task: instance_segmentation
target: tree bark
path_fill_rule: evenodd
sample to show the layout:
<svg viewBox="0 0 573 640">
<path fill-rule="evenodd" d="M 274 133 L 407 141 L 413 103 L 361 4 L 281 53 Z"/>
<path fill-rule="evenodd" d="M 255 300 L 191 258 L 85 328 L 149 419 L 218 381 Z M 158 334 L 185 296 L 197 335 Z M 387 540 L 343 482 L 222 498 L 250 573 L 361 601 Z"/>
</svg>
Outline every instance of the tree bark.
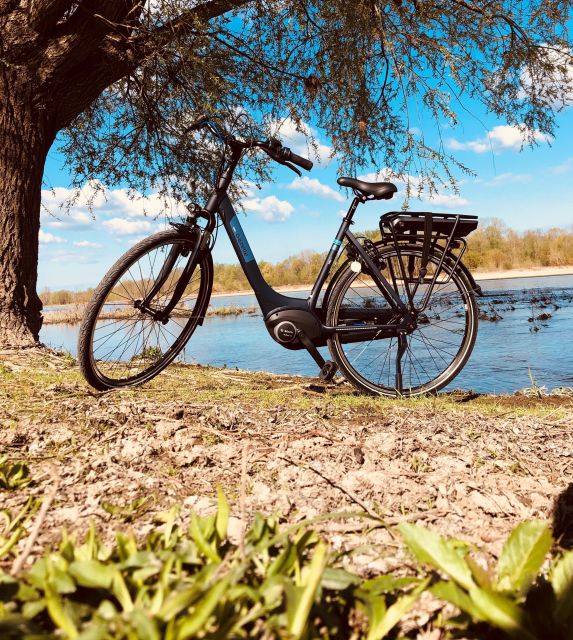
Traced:
<svg viewBox="0 0 573 640">
<path fill-rule="evenodd" d="M 36 292 L 42 178 L 46 156 L 55 135 L 48 133 L 47 115 L 35 99 L 32 82 L 26 82 L 21 69 L 0 68 L 0 178 L 2 185 L 0 192 L 0 347 L 4 348 L 32 346 L 37 343 L 42 321 L 41 314 L 42 304 Z"/>
<path fill-rule="evenodd" d="M 135 69 L 145 57 L 160 47 L 181 28 L 197 19 L 206 21 L 249 2 L 249 0 L 211 0 L 195 5 L 176 19 L 148 34 L 140 41 L 135 37 L 143 5 L 140 0 L 84 0 L 80 3 L 63 0 L 34 0 L 26 3 L 15 0 L 0 0 L 0 348 L 32 346 L 38 342 L 42 319 L 42 304 L 36 292 L 42 179 L 47 153 L 59 130 L 65 127 L 97 98 L 105 88 Z"/>
</svg>

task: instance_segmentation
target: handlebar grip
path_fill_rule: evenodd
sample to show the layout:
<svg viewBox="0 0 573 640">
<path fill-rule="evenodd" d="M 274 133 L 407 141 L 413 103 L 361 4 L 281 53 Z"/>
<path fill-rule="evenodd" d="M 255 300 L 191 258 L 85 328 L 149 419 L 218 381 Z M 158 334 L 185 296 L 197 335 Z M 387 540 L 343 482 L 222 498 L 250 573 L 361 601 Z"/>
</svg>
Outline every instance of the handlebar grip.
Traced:
<svg viewBox="0 0 573 640">
<path fill-rule="evenodd" d="M 312 170 L 313 162 L 303 157 L 299 156 L 291 151 L 288 160 L 302 168 L 308 171 Z"/>
</svg>

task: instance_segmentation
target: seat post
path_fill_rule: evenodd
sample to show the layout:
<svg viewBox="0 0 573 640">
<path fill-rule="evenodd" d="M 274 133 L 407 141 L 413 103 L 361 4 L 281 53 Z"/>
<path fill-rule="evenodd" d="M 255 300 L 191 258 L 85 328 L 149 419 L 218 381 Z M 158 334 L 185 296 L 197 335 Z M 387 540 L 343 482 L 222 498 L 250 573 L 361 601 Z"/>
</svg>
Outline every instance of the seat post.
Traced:
<svg viewBox="0 0 573 640">
<path fill-rule="evenodd" d="M 344 219 L 348 224 L 352 224 L 353 222 L 352 218 L 359 204 L 365 202 L 366 200 L 363 195 L 356 194 L 344 218 Z"/>
</svg>

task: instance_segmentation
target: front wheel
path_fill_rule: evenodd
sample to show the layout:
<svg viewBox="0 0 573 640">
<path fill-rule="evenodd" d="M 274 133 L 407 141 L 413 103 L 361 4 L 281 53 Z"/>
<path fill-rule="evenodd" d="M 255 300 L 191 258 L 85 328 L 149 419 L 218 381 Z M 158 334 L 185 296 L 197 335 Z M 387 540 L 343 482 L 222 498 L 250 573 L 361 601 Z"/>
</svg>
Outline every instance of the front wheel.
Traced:
<svg viewBox="0 0 573 640">
<path fill-rule="evenodd" d="M 414 293 L 414 306 L 420 308 L 426 298 L 428 303 L 418 313 L 414 329 L 404 336 L 401 345 L 397 337 L 383 338 L 371 332 L 361 341 L 356 341 L 357 335 L 345 339 L 345 334 L 335 334 L 328 344 L 332 356 L 347 379 L 358 388 L 368 393 L 393 397 L 399 395 L 410 396 L 434 392 L 446 386 L 461 370 L 471 354 L 477 334 L 477 307 L 473 291 L 462 272 L 444 259 L 433 289 L 430 284 L 439 266 L 441 254 L 430 255 L 425 278 L 417 288 L 423 253 L 418 245 L 400 246 L 400 254 L 391 246 L 379 248 L 378 258 L 381 272 L 404 303 L 408 302 L 407 289 Z M 354 327 L 399 322 L 399 315 L 394 314 L 385 297 L 367 274 L 354 272 L 349 264 L 339 272 L 329 298 L 326 316 L 327 326 L 350 326 Z M 401 392 L 397 388 L 397 368 L 401 381 Z M 404 353 L 401 357 L 396 357 L 399 349 Z"/>
<path fill-rule="evenodd" d="M 168 230 L 146 238 L 134 246 L 115 263 L 96 289 L 86 311 L 80 330 L 78 342 L 78 358 L 80 367 L 88 383 L 99 390 L 131 386 L 150 380 L 167 366 L 181 351 L 198 325 L 203 320 L 212 289 L 213 265 L 210 251 L 204 252 L 190 264 L 195 241 L 176 230 Z M 163 313 L 173 299 L 176 287 L 183 276 L 189 279 L 173 309 Z"/>
</svg>

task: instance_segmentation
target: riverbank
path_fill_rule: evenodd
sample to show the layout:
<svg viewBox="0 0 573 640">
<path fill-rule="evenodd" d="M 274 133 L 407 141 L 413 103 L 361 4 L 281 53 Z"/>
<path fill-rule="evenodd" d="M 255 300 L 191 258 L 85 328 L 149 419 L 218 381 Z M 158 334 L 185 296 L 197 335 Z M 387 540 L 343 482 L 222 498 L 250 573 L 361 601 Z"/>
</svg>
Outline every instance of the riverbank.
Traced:
<svg viewBox="0 0 573 640">
<path fill-rule="evenodd" d="M 524 268 L 507 270 L 487 271 L 474 271 L 473 274 L 477 281 L 526 278 L 532 278 L 552 276 L 556 276 L 573 275 L 573 265 L 568 266 Z M 276 291 L 283 293 L 297 293 L 311 291 L 313 283 L 308 284 L 288 285 L 275 287 Z M 238 290 L 212 293 L 212 297 L 241 296 L 250 295 L 254 294 L 252 290 Z"/>
<path fill-rule="evenodd" d="M 95 393 L 83 382 L 73 359 L 39 350 L 0 354 L 0 454 L 29 466 L 33 484 L 23 490 L 2 493 L 3 507 L 17 513 L 32 498 L 56 492 L 30 557 L 38 556 L 46 546 L 55 543 L 63 526 L 76 535 L 84 533 L 92 521 L 104 537 L 115 528 L 132 528 L 140 534 L 150 531 L 156 514 L 178 504 L 186 522 L 192 511 L 211 513 L 215 504 L 215 487 L 219 484 L 236 507 L 230 521 L 236 531 L 258 511 L 277 514 L 289 523 L 335 511 L 371 509 L 391 523 L 414 520 L 451 536 L 459 536 L 498 552 L 509 531 L 520 520 L 536 517 L 551 519 L 553 505 L 568 487 L 573 456 L 573 397 L 569 394 L 543 396 L 537 391 L 509 396 L 481 396 L 469 393 L 442 394 L 434 398 L 392 401 L 358 395 L 348 384 L 326 385 L 313 378 L 272 375 L 186 365 L 173 366 L 149 384 L 136 389 L 110 393 Z M 385 570 L 400 563 L 392 536 L 382 528 L 370 534 L 339 522 L 320 525 L 335 548 L 367 540 L 378 545 L 378 556 L 357 556 L 354 561 L 366 571 Z"/>
<path fill-rule="evenodd" d="M 54 310 L 47 310 L 43 315 L 43 324 L 47 325 L 54 324 L 79 324 L 83 319 L 85 314 L 86 304 L 70 304 L 68 305 L 62 305 L 58 308 Z M 244 314 L 252 314 L 257 313 L 258 307 L 226 306 L 219 307 L 209 307 L 206 314 L 208 317 L 215 316 L 234 316 Z M 99 320 L 133 319 L 137 312 L 131 307 L 123 306 L 107 311 L 100 312 L 99 316 Z M 175 318 L 181 318 L 190 317 L 190 313 L 185 314 L 181 312 L 175 311 L 170 315 Z"/>
</svg>

